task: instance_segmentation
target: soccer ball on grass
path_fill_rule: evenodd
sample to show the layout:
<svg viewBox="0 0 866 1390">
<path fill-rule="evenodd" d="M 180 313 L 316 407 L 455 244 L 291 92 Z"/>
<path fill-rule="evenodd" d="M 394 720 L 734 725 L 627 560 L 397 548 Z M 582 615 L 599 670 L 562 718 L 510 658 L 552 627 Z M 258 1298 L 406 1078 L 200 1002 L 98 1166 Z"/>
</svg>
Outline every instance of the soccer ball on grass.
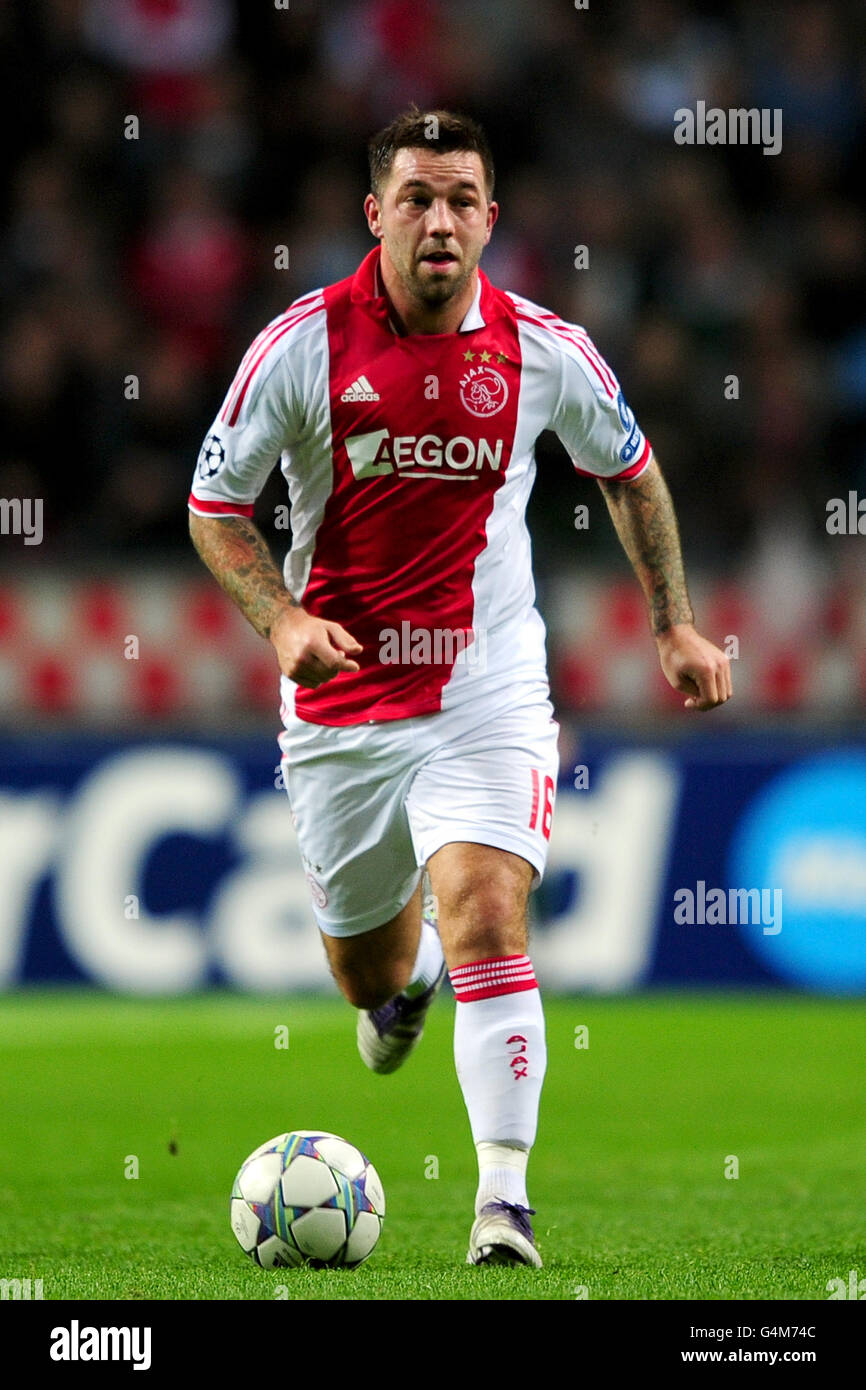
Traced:
<svg viewBox="0 0 866 1390">
<path fill-rule="evenodd" d="M 368 1257 L 378 1241 L 385 1212 L 385 1196 L 376 1169 L 356 1147 L 336 1135 L 319 1131 L 297 1131 L 282 1134 L 260 1146 L 243 1163 L 233 1183 L 230 1205 L 231 1226 L 242 1249 L 262 1268 L 284 1268 L 305 1264 L 315 1267 L 356 1267 Z"/>
</svg>

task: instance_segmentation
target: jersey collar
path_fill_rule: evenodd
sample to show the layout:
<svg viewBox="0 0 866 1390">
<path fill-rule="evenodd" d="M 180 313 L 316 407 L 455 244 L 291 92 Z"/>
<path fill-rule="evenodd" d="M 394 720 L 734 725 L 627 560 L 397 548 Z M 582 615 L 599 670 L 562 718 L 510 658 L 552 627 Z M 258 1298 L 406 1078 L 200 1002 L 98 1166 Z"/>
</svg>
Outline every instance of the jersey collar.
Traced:
<svg viewBox="0 0 866 1390">
<path fill-rule="evenodd" d="M 396 328 L 390 318 L 388 301 L 384 294 L 380 273 L 381 246 L 377 246 L 364 258 L 352 279 L 351 298 L 352 302 L 395 332 Z M 458 330 L 462 333 L 484 328 L 491 319 L 498 316 L 495 292 L 486 275 L 478 268 L 478 283 L 474 299 Z"/>
</svg>

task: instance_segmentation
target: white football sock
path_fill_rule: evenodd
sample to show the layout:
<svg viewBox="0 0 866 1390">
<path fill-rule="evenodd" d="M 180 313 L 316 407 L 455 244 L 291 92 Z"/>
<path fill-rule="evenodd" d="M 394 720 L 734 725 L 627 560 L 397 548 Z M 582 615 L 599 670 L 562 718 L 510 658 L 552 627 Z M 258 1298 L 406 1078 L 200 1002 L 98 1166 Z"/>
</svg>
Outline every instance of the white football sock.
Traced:
<svg viewBox="0 0 866 1390">
<path fill-rule="evenodd" d="M 441 941 L 430 914 L 426 912 L 422 919 L 418 950 L 410 982 L 403 992 L 410 998 L 416 997 L 432 986 L 441 972 L 444 959 Z"/>
<path fill-rule="evenodd" d="M 501 1198 L 526 1206 L 525 1175 L 529 1151 L 536 1137 L 539 1102 L 546 1065 L 546 1048 L 541 1000 L 529 956 L 509 956 L 476 961 L 450 971 L 457 1002 L 454 1038 L 455 1063 L 470 1122 L 473 1139 L 478 1149 L 481 1174 L 478 1193 L 479 1205 L 489 1199 L 489 1185 L 503 1187 L 510 1195 Z"/>
<path fill-rule="evenodd" d="M 505 1201 L 515 1205 L 529 1206 L 526 1185 L 526 1171 L 530 1151 L 511 1145 L 506 1145 L 485 1141 L 476 1144 L 479 1168 L 479 1181 L 475 1205 L 476 1216 L 486 1203 L 493 1200 Z"/>
</svg>

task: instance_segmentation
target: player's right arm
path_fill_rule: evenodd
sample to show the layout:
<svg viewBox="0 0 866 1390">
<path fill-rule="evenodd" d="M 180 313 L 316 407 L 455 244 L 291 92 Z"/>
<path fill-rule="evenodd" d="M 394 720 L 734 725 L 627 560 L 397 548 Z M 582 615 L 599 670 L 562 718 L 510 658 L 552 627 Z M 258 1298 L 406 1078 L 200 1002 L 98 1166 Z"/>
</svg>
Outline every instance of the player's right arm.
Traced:
<svg viewBox="0 0 866 1390">
<path fill-rule="evenodd" d="M 300 353 L 294 352 L 297 328 L 318 310 L 315 294 L 299 309 L 294 306 L 264 329 L 245 356 L 200 452 L 189 500 L 191 539 L 204 563 L 258 633 L 273 645 L 283 675 L 300 685 L 313 689 L 340 673 L 357 671 L 361 647 L 340 624 L 310 615 L 289 591 L 263 536 L 252 520 L 254 504 L 282 451 L 296 445 L 302 436 L 304 383 L 295 379 Z"/>
<path fill-rule="evenodd" d="M 249 518 L 237 516 L 204 517 L 190 511 L 190 534 L 196 550 L 210 571 L 258 633 L 270 641 L 275 650 L 281 671 L 291 680 L 308 688 L 316 688 L 342 671 L 358 671 L 359 665 L 349 654 L 359 654 L 362 648 L 340 624 L 315 617 L 306 612 L 287 590 L 282 576 L 274 563 L 262 534 Z"/>
</svg>

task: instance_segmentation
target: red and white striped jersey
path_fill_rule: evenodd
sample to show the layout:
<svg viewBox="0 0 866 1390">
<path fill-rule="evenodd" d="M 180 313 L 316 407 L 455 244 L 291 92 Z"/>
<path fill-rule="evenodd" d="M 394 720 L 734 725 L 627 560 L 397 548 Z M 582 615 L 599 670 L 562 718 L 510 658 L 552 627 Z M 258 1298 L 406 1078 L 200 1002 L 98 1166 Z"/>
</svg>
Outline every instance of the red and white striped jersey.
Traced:
<svg viewBox="0 0 866 1390">
<path fill-rule="evenodd" d="M 313 691 L 283 679 L 283 697 L 301 718 L 315 723 L 339 725 L 418 716 L 528 683 L 546 691 L 544 626 L 537 611 L 525 510 L 535 475 L 534 442 L 545 427 L 556 431 L 578 472 L 598 477 L 634 479 L 652 455 L 612 372 L 584 330 L 516 295 L 496 289 L 479 270 L 476 297 L 457 333 L 401 335 L 393 329 L 379 274 L 377 246 L 348 279 L 302 297 L 265 328 L 247 351 L 199 455 L 189 506 L 201 515 L 248 516 L 279 456 L 288 485 L 292 540 L 284 570 L 287 587 L 310 614 L 339 622 L 364 646 L 358 673 L 342 673 Z"/>
</svg>

